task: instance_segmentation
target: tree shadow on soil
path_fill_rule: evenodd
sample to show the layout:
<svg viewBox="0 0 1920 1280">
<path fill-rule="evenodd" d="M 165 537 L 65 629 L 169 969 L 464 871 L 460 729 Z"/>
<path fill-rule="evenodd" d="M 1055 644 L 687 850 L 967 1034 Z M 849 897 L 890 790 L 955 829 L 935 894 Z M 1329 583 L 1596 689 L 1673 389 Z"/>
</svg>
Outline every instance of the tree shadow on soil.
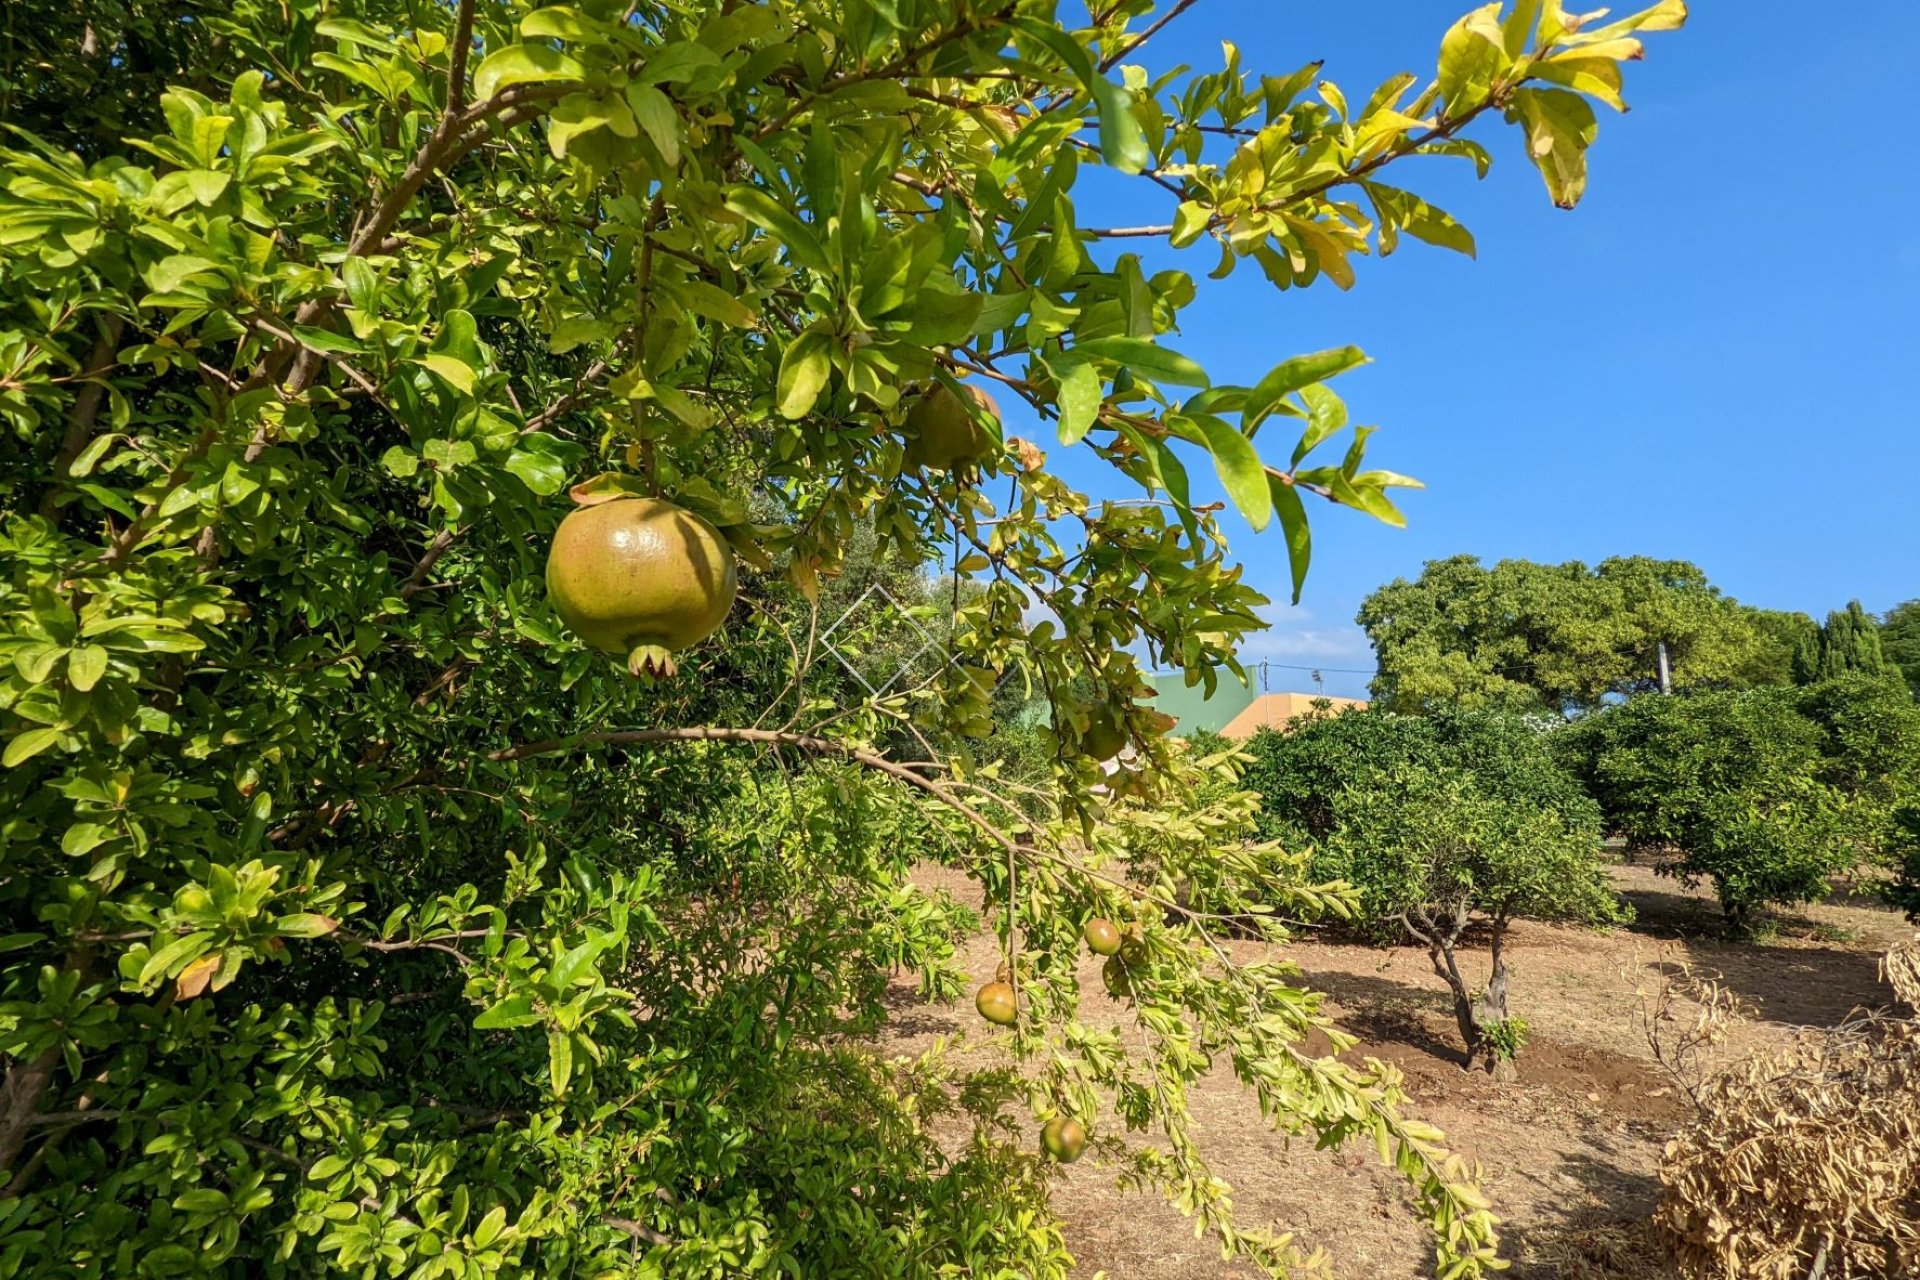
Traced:
<svg viewBox="0 0 1920 1280">
<path fill-rule="evenodd" d="M 1355 974 L 1337 970 L 1301 969 L 1300 981 L 1310 989 L 1322 992 L 1340 1008 L 1336 1020 L 1344 1029 L 1362 1038 L 1361 1052 L 1369 1052 L 1390 1044 L 1416 1049 L 1439 1062 L 1456 1069 L 1465 1062 L 1465 1047 L 1436 1033 L 1428 1024 L 1429 1016 L 1452 1019 L 1450 996 L 1435 982 L 1432 989 L 1388 978 Z"/>
<path fill-rule="evenodd" d="M 1615 1164 L 1618 1152 L 1602 1135 L 1588 1135 L 1588 1142 L 1598 1149 L 1598 1156 L 1580 1152 L 1561 1155 L 1553 1170 L 1519 1175 L 1537 1188 L 1540 1210 L 1525 1222 L 1510 1224 L 1503 1253 L 1515 1263 L 1508 1275 L 1515 1280 L 1652 1280 L 1670 1275 L 1663 1248 L 1650 1220 L 1661 1190 L 1656 1177 Z"/>
<path fill-rule="evenodd" d="M 1727 938 L 1721 914 L 1712 902 L 1682 893 L 1634 887 L 1621 894 L 1635 908 L 1636 918 L 1629 928 L 1636 934 L 1678 945 L 1686 962 L 1698 972 L 1718 974 L 1724 986 L 1753 1007 L 1761 1020 L 1789 1026 L 1828 1026 L 1839 1022 L 1855 1007 L 1878 1007 L 1890 1003 L 1891 993 L 1880 980 L 1877 954 L 1833 946 L 1759 942 Z"/>
</svg>

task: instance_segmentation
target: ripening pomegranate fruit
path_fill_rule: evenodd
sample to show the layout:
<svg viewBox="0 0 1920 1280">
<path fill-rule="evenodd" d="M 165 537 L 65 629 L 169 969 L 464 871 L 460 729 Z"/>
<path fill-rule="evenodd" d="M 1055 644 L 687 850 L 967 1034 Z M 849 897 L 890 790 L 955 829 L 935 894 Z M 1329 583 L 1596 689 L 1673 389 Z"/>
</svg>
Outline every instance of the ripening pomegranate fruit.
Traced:
<svg viewBox="0 0 1920 1280">
<path fill-rule="evenodd" d="M 988 455 L 994 444 L 991 433 L 975 418 L 970 404 L 942 382 L 921 396 L 909 411 L 905 420 L 906 456 L 907 464 L 927 469 L 959 472 L 973 467 Z M 969 384 L 964 389 L 967 397 L 997 422 L 1001 418 L 991 395 Z"/>
<path fill-rule="evenodd" d="M 1114 956 L 1120 951 L 1122 944 L 1122 934 L 1110 921 L 1103 918 L 1092 918 L 1083 926 L 1083 938 L 1091 951 L 1102 956 Z"/>
<path fill-rule="evenodd" d="M 704 639 L 718 627 L 732 605 L 738 587 L 734 555 L 717 528 L 698 515 L 658 498 L 626 497 L 579 508 L 565 518 L 556 532 L 546 565 L 547 592 L 558 616 L 582 641 L 604 652 L 626 656 L 633 675 L 672 676 L 676 669 L 672 654 Z"/>
<path fill-rule="evenodd" d="M 1042 1131 L 1041 1139 L 1043 1148 L 1048 1156 L 1062 1164 L 1072 1163 L 1080 1157 L 1086 1142 L 1086 1135 L 1082 1125 L 1071 1117 L 1059 1116 L 1047 1122 Z"/>
<path fill-rule="evenodd" d="M 976 1011 L 986 1020 L 997 1025 L 1012 1026 L 1017 1022 L 1017 1007 L 1015 993 L 1011 985 L 1000 980 L 981 986 L 976 996 Z"/>
</svg>

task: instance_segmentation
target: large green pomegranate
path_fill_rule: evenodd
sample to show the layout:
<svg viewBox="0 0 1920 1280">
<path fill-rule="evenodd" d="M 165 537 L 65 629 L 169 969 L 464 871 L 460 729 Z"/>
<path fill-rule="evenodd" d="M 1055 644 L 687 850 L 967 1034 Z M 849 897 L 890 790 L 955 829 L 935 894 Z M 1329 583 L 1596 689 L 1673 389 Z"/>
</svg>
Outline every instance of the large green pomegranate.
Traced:
<svg viewBox="0 0 1920 1280">
<path fill-rule="evenodd" d="M 672 676 L 676 670 L 672 654 L 701 641 L 718 627 L 733 603 L 737 587 L 735 557 L 719 531 L 702 517 L 659 498 L 625 497 L 577 509 L 562 521 L 549 552 L 546 569 L 547 592 L 560 619 L 583 641 L 601 651 L 626 656 L 633 675 Z"/>
<path fill-rule="evenodd" d="M 976 1011 L 986 1020 L 997 1025 L 1012 1026 L 1018 1021 L 1016 995 L 1011 985 L 1003 979 L 981 986 L 976 995 Z"/>
<path fill-rule="evenodd" d="M 986 457 L 995 444 L 991 434 L 975 417 L 969 399 L 997 422 L 1000 415 L 992 397 L 976 386 L 965 385 L 966 400 L 944 384 L 937 384 L 918 399 L 905 418 L 906 460 L 910 465 L 933 470 L 958 471 L 970 468 Z"/>
</svg>

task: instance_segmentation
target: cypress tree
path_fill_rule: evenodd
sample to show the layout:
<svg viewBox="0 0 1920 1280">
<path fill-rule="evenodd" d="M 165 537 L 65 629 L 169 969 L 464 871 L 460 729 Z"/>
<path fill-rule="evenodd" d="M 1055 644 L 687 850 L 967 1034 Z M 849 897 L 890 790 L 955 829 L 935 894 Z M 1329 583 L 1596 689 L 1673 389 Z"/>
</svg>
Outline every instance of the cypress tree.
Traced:
<svg viewBox="0 0 1920 1280">
<path fill-rule="evenodd" d="M 1854 600 L 1842 611 L 1831 612 L 1821 632 L 1816 673 L 1821 680 L 1855 672 L 1873 675 L 1889 675 L 1895 671 L 1883 653 L 1877 621 L 1866 613 L 1859 600 Z"/>
</svg>

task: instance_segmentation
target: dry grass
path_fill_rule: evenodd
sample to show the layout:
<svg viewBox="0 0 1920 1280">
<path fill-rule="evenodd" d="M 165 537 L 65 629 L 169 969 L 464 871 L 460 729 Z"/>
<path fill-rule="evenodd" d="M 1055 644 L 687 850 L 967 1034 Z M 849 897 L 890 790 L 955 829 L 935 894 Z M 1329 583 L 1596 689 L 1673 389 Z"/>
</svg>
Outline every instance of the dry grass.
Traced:
<svg viewBox="0 0 1920 1280">
<path fill-rule="evenodd" d="M 1713 901 L 1633 864 L 1616 868 L 1617 883 L 1640 914 L 1632 928 L 1604 933 L 1523 923 L 1513 936 L 1514 1009 L 1532 1024 L 1532 1037 L 1511 1083 L 1463 1071 L 1447 996 L 1418 953 L 1314 939 L 1286 948 L 1310 985 L 1330 994 L 1329 1010 L 1363 1041 L 1355 1052 L 1391 1060 L 1405 1071 L 1415 1113 L 1446 1130 L 1452 1143 L 1482 1163 L 1505 1231 L 1514 1280 L 1643 1280 L 1675 1274 L 1649 1224 L 1658 1199 L 1661 1150 L 1692 1108 L 1652 1054 L 1640 1024 L 1644 992 L 1683 963 L 1719 974 L 1754 1015 L 1730 1027 L 1714 1051 L 1733 1060 L 1790 1044 L 1799 1027 L 1837 1025 L 1852 1009 L 1890 1001 L 1877 964 L 1890 945 L 1911 935 L 1895 913 L 1860 899 L 1817 906 L 1786 922 L 1767 945 L 1725 942 Z M 1224 1076 L 1205 1081 L 1192 1101 L 1216 1169 L 1235 1186 L 1237 1211 L 1246 1221 L 1282 1224 L 1331 1253 L 1339 1280 L 1409 1280 L 1430 1274 L 1428 1244 L 1395 1177 L 1380 1170 L 1371 1152 L 1321 1153 L 1267 1131 L 1234 1081 Z M 1090 1159 L 1063 1173 L 1057 1201 L 1084 1273 L 1119 1280 L 1168 1280 L 1241 1275 L 1164 1203 L 1121 1193 Z M 979 1027 L 969 1010 L 916 1009 L 896 1032 L 900 1049 Z M 982 937 L 969 959 L 977 974 L 990 975 L 995 964 L 991 943 Z M 1098 991 L 1096 970 L 1089 964 L 1082 981 Z M 1100 996 L 1092 996 L 1087 1017 L 1098 1019 Z"/>
</svg>

